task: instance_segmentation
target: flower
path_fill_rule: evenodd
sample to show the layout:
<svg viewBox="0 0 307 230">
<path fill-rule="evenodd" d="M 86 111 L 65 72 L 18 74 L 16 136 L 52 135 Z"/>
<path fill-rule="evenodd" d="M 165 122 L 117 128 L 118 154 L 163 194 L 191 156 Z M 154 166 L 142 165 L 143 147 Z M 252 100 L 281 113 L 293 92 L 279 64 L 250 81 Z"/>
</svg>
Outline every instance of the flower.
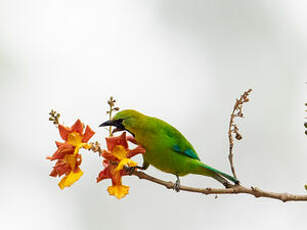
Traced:
<svg viewBox="0 0 307 230">
<path fill-rule="evenodd" d="M 96 133 L 87 125 L 84 134 L 83 132 L 84 126 L 82 122 L 78 119 L 72 127 L 66 127 L 60 124 L 58 127 L 60 135 L 65 142 L 64 143 L 56 142 L 57 147 L 57 151 L 51 156 L 46 158 L 51 161 L 56 160 L 57 161 L 50 174 L 53 177 L 65 175 L 59 183 L 59 188 L 63 189 L 70 186 L 78 180 L 83 174 L 82 170 L 79 167 L 82 161 L 82 157 L 79 153 L 80 148 L 90 149 L 91 145 L 87 144 L 88 140 Z"/>
<path fill-rule="evenodd" d="M 129 186 L 122 185 L 122 176 L 129 175 L 124 168 L 125 166 L 132 167 L 137 166 L 137 163 L 129 159 L 137 154 L 145 154 L 145 149 L 140 146 L 136 147 L 135 149 L 129 150 L 127 140 L 136 143 L 133 137 L 126 137 L 126 132 L 123 132 L 120 136 L 114 137 L 110 137 L 106 138 L 107 150 L 104 150 L 101 155 L 105 158 L 103 161 L 104 170 L 100 172 L 97 178 L 97 183 L 105 179 L 110 178 L 112 181 L 112 186 L 109 186 L 107 190 L 108 190 L 109 194 L 114 196 L 120 199 L 126 196 L 129 190 Z"/>
</svg>

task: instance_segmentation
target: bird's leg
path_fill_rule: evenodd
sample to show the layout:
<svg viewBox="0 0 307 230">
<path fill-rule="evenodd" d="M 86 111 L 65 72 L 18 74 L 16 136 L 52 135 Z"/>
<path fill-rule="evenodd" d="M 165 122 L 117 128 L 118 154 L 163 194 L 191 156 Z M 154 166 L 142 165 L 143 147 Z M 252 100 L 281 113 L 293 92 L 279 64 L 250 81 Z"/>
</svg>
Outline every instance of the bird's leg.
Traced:
<svg viewBox="0 0 307 230">
<path fill-rule="evenodd" d="M 127 170 L 128 175 L 132 175 L 135 171 L 136 169 L 145 170 L 147 169 L 149 165 L 147 165 L 144 161 L 142 166 L 127 167 L 125 167 L 126 172 Z"/>
<path fill-rule="evenodd" d="M 233 187 L 233 185 L 225 179 L 219 175 L 217 174 L 213 176 L 214 178 L 222 184 L 223 184 L 225 188 L 229 188 Z"/>
<path fill-rule="evenodd" d="M 126 166 L 125 169 L 125 170 L 127 173 L 127 174 L 131 176 L 134 172 L 136 167 L 130 167 Z"/>
<path fill-rule="evenodd" d="M 179 179 L 178 175 L 176 175 L 177 179 L 174 185 L 174 188 L 173 189 L 177 192 L 181 191 L 180 190 L 180 177 Z"/>
<path fill-rule="evenodd" d="M 230 188 L 234 186 L 230 183 L 228 182 L 226 182 L 222 184 L 226 187 L 224 188 Z"/>
</svg>

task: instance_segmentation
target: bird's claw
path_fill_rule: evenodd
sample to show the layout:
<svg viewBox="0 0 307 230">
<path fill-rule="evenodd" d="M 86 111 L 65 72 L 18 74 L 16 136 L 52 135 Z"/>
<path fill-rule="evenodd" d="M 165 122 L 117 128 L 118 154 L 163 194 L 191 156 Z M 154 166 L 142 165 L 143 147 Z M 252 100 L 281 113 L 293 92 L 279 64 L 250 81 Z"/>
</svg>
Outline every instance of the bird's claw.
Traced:
<svg viewBox="0 0 307 230">
<path fill-rule="evenodd" d="M 175 183 L 173 188 L 176 192 L 180 192 L 180 185 L 177 183 Z"/>
<path fill-rule="evenodd" d="M 130 175 L 131 176 L 135 171 L 137 167 L 126 167 L 125 169 L 129 176 Z"/>
<path fill-rule="evenodd" d="M 144 168 L 143 167 L 137 166 L 131 167 L 125 166 L 125 169 L 129 176 L 130 174 L 130 176 L 138 169 L 144 170 Z"/>
<path fill-rule="evenodd" d="M 180 190 L 180 180 L 178 176 L 177 175 L 177 179 L 175 183 L 174 184 L 173 189 L 177 192 L 181 191 Z"/>
<path fill-rule="evenodd" d="M 222 184 L 226 187 L 224 188 L 230 188 L 234 186 L 228 182 L 225 182 Z"/>
</svg>

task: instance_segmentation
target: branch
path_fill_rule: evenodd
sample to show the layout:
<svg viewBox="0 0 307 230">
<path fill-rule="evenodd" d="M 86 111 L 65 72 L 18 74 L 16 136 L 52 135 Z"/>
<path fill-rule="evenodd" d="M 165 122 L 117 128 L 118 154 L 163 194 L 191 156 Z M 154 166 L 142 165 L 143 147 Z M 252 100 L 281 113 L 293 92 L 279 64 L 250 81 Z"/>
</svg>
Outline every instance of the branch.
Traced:
<svg viewBox="0 0 307 230">
<path fill-rule="evenodd" d="M 242 139 L 242 135 L 239 133 L 239 129 L 237 125 L 234 123 L 234 119 L 237 117 L 243 118 L 242 108 L 243 104 L 249 101 L 248 97 L 252 90 L 251 88 L 243 93 L 239 99 L 236 99 L 236 102 L 233 108 L 230 118 L 228 133 L 229 143 L 229 154 L 228 158 L 230 163 L 231 170 L 234 177 L 237 179 L 237 178 L 233 161 L 233 149 L 234 143 L 233 134 L 235 134 L 235 138 L 238 140 L 240 140 Z"/>
<path fill-rule="evenodd" d="M 256 198 L 263 197 L 275 199 L 285 202 L 290 201 L 307 201 L 307 195 L 298 195 L 286 193 L 278 193 L 265 191 L 255 187 L 248 188 L 241 185 L 236 185 L 230 188 L 198 188 L 181 185 L 180 184 L 179 188 L 181 191 L 185 191 L 204 194 L 206 195 L 213 194 L 249 194 L 255 196 Z M 132 174 L 136 176 L 140 179 L 144 179 L 160 185 L 164 186 L 168 189 L 173 189 L 174 187 L 174 183 L 169 181 L 169 182 L 161 180 L 157 178 L 151 176 L 143 172 L 139 171 L 134 171 Z"/>
<path fill-rule="evenodd" d="M 212 194 L 218 195 L 219 194 L 249 194 L 255 196 L 256 198 L 261 197 L 276 199 L 284 202 L 291 201 L 307 201 L 307 195 L 298 195 L 286 193 L 279 193 L 264 191 L 256 187 L 252 187 L 248 188 L 241 185 L 233 185 L 229 188 L 198 188 L 180 185 L 178 190 L 203 194 L 207 195 Z M 156 178 L 145 173 L 144 172 L 135 170 L 132 174 L 140 179 L 144 179 L 160 185 L 164 186 L 168 189 L 174 189 L 174 183 L 169 181 L 169 182 Z M 96 143 L 91 143 L 91 150 L 94 152 L 98 152 L 101 156 L 102 150 L 99 143 L 95 142 Z M 125 169 L 129 170 L 129 166 Z"/>
</svg>

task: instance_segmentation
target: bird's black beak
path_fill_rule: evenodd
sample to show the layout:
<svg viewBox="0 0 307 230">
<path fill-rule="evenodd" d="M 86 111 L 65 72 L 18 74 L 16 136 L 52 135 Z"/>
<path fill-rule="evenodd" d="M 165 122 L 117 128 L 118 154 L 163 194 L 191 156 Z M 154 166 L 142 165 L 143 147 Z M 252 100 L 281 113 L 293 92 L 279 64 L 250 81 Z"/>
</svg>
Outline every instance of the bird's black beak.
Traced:
<svg viewBox="0 0 307 230">
<path fill-rule="evenodd" d="M 122 123 L 123 120 L 121 119 L 117 119 L 119 120 L 109 120 L 99 125 L 99 127 L 112 126 L 116 127 L 113 131 L 113 133 L 118 131 L 122 131 L 126 129 L 125 128 L 123 124 Z"/>
</svg>

